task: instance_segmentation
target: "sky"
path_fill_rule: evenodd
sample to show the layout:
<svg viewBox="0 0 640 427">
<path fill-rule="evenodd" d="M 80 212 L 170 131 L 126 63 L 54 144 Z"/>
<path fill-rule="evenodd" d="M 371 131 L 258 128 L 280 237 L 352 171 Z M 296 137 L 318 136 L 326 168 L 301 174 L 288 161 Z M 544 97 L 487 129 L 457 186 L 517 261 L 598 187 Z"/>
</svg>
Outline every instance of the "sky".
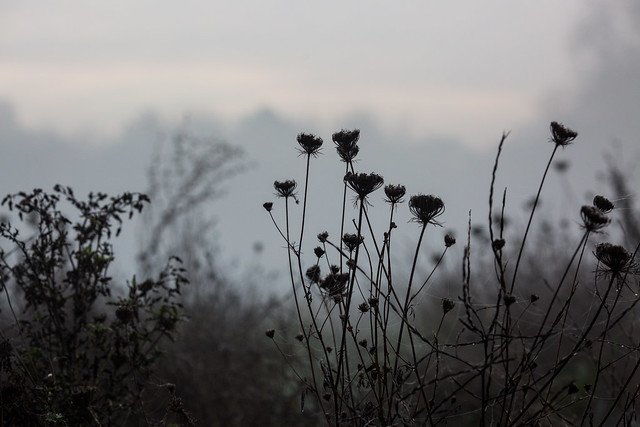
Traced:
<svg viewBox="0 0 640 427">
<path fill-rule="evenodd" d="M 4 0 L 0 5 L 0 186 L 1 194 L 36 187 L 50 188 L 56 182 L 73 185 L 80 191 L 145 191 L 147 168 L 157 147 L 186 125 L 193 134 L 243 147 L 248 171 L 224 185 L 228 196 L 215 202 L 210 214 L 219 219 L 215 239 L 230 261 L 246 266 L 256 242 L 263 244 L 266 259 L 282 248 L 260 206 L 273 197 L 273 179 L 302 178 L 303 166 L 295 150 L 295 135 L 303 131 L 318 133 L 330 145 L 330 133 L 344 127 L 362 129 L 362 158 L 357 167 L 381 173 L 389 183 L 405 183 L 410 192 L 439 193 L 447 204 L 445 228 L 462 236 L 470 208 L 479 222 L 486 218 L 486 198 L 496 145 L 503 130 L 511 131 L 498 177 L 498 188 L 509 187 L 508 209 L 523 218 L 520 206 L 533 194 L 550 150 L 548 128 L 550 120 L 559 120 L 581 133 L 576 143 L 557 155 L 572 164 L 566 183 L 557 173 L 549 179 L 547 205 L 575 220 L 578 206 L 608 187 L 600 178 L 605 168 L 603 156 L 612 150 L 637 185 L 640 181 L 633 170 L 638 162 L 640 123 L 640 3 L 617 1 L 458 1 L 354 2 L 234 1 L 46 2 Z M 343 181 L 334 151 L 328 146 L 312 171 L 312 189 L 319 195 L 312 202 L 310 233 L 320 232 L 335 203 L 330 195 Z M 128 242 L 123 250 L 131 252 L 134 243 Z M 408 238 L 412 237 L 410 225 L 404 224 Z"/>
<path fill-rule="evenodd" d="M 537 116 L 544 96 L 558 88 L 573 89 L 581 61 L 568 53 L 575 47 L 575 32 L 591 14 L 593 3 L 574 0 L 519 2 L 501 0 L 436 2 L 430 1 L 347 1 L 297 2 L 288 0 L 196 1 L 177 2 L 152 0 L 103 2 L 4 0 L 0 6 L 0 94 L 13 104 L 21 121 L 29 126 L 42 127 L 70 135 L 81 135 L 89 142 L 99 143 L 119 132 L 125 122 L 146 108 L 175 119 L 188 110 L 216 114 L 226 119 L 235 120 L 260 108 L 269 108 L 293 118 L 333 124 L 352 112 L 368 113 L 387 128 L 401 128 L 415 135 L 430 133 L 452 136 L 473 147 L 493 143 L 496 129 L 521 124 Z"/>
</svg>

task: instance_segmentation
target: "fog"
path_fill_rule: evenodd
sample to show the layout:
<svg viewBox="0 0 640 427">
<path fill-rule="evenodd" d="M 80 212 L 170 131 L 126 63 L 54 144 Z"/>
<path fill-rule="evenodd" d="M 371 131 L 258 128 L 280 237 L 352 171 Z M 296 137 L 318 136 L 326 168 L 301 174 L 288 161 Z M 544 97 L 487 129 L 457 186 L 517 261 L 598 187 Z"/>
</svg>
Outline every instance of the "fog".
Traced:
<svg viewBox="0 0 640 427">
<path fill-rule="evenodd" d="M 574 221 L 580 205 L 608 187 L 603 180 L 604 153 L 611 152 L 631 172 L 638 159 L 640 127 L 640 7 L 635 3 L 545 3 L 520 10 L 505 2 L 491 2 L 482 10 L 473 7 L 451 10 L 444 6 L 419 9 L 428 19 L 424 22 L 413 6 L 375 4 L 365 10 L 350 3 L 338 12 L 336 4 L 306 8 L 280 1 L 262 18 L 253 2 L 227 8 L 217 4 L 198 17 L 193 10 L 176 11 L 175 6 L 159 5 L 148 21 L 137 21 L 151 5 L 97 9 L 61 1 L 58 11 L 36 13 L 33 4 L 12 2 L 5 5 L 0 92 L 0 192 L 4 194 L 35 187 L 50 188 L 57 182 L 72 186 L 80 193 L 95 190 L 110 192 L 146 190 L 146 171 L 159 144 L 167 144 L 178 129 L 188 129 L 192 134 L 237 145 L 245 150 L 246 172 L 224 184 L 227 194 L 206 211 L 218 220 L 211 244 L 220 248 L 220 262 L 236 273 L 257 263 L 279 266 L 285 252 L 261 204 L 274 198 L 272 184 L 275 179 L 303 178 L 304 162 L 295 149 L 298 132 L 313 132 L 326 139 L 322 156 L 312 164 L 309 233 L 322 231 L 326 217 L 336 217 L 343 171 L 330 141 L 331 133 L 342 128 L 361 128 L 361 154 L 357 169 L 382 173 L 387 183 L 404 183 L 410 193 L 437 193 L 447 203 L 443 229 L 464 233 L 469 209 L 477 222 L 486 223 L 488 190 L 497 144 L 503 131 L 510 131 L 498 176 L 497 189 L 508 187 L 507 210 L 516 220 L 524 217 L 521 207 L 534 193 L 550 152 L 548 124 L 556 119 L 580 132 L 577 141 L 557 156 L 571 163 L 566 184 L 556 172 L 550 177 L 543 199 L 546 207 Z M 134 268 L 131 261 L 136 244 L 133 233 L 120 243 L 123 272 Z M 71 11 L 84 20 L 69 28 L 63 11 Z M 404 238 L 411 239 L 413 224 L 400 224 Z M 376 208 L 383 206 L 382 195 L 372 201 Z M 256 241 L 265 247 L 260 255 L 254 251 Z M 423 37 L 439 33 L 438 41 Z M 215 25 L 205 17 L 216 15 Z"/>
</svg>

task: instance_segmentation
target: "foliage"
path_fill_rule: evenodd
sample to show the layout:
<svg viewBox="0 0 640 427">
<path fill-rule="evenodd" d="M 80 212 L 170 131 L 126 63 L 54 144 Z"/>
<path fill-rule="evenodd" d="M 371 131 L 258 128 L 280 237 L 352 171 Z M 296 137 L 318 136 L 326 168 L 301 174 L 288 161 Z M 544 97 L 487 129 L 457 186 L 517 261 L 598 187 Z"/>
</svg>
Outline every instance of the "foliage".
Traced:
<svg viewBox="0 0 640 427">
<path fill-rule="evenodd" d="M 149 383 L 156 362 L 161 355 L 160 342 L 173 337 L 178 324 L 183 318 L 179 295 L 187 281 L 179 259 L 171 258 L 157 278 L 140 281 L 134 277 L 125 284 L 115 283 L 108 273 L 115 257 L 110 240 L 119 234 L 124 220 L 140 212 L 149 200 L 144 194 L 126 193 L 113 198 L 101 193 L 91 193 L 86 200 L 79 199 L 69 187 L 56 186 L 51 194 L 38 189 L 7 196 L 2 202 L 18 219 L 17 227 L 6 221 L 0 225 L 1 248 L 0 254 L 1 284 L 6 300 L 3 306 L 3 325 L 14 324 L 2 330 L 0 377 L 1 425 L 119 425 L 137 419 L 144 419 L 148 425 L 154 422 L 146 412 L 142 396 Z M 174 403 L 168 410 L 183 411 L 171 387 L 166 387 Z M 33 233 L 25 239 L 29 226 Z"/>
</svg>

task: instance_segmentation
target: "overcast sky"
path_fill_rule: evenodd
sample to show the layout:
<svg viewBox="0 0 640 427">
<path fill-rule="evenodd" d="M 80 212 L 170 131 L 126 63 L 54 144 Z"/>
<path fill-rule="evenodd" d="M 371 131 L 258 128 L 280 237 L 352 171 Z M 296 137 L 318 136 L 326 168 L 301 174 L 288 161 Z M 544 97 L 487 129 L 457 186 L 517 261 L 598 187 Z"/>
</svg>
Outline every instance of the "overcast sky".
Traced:
<svg viewBox="0 0 640 427">
<path fill-rule="evenodd" d="M 212 112 L 231 120 L 265 106 L 294 118 L 310 119 L 330 124 L 355 111 L 371 114 L 386 127 L 400 127 L 415 134 L 433 133 L 455 137 L 472 146 L 494 143 L 496 130 L 516 126 L 537 117 L 548 94 L 561 87 L 567 92 L 578 86 L 587 62 L 576 52 L 578 30 L 593 16 L 594 2 L 574 0 L 509 1 L 505 0 L 427 1 L 309 1 L 273 0 L 207 1 L 55 1 L 3 0 L 0 10 L 0 95 L 14 104 L 20 120 L 29 125 L 54 129 L 67 134 L 82 134 L 95 141 L 118 132 L 124 122 L 148 108 L 174 119 L 186 111 Z"/>
<path fill-rule="evenodd" d="M 301 131 L 317 132 L 327 140 L 337 128 L 362 128 L 362 169 L 380 171 L 390 183 L 406 183 L 411 192 L 439 193 L 447 204 L 446 226 L 463 233 L 469 208 L 481 222 L 486 216 L 486 194 L 497 140 L 504 129 L 512 131 L 497 187 L 509 186 L 509 210 L 519 212 L 522 201 L 532 196 L 549 150 L 548 123 L 560 119 L 581 133 L 577 143 L 558 155 L 571 161 L 571 198 L 556 177 L 551 179 L 546 192 L 556 191 L 570 219 L 597 189 L 607 189 L 596 177 L 604 168 L 601 155 L 617 140 L 625 147 L 619 157 L 631 170 L 638 162 L 640 119 L 640 2 L 559 0 L 513 1 L 339 1 L 308 2 L 279 0 L 213 1 L 113 1 L 106 2 L 2 0 L 0 9 L 0 194 L 36 187 L 50 188 L 56 182 L 73 185 L 81 191 L 145 190 L 145 172 L 155 143 L 169 136 L 186 113 L 192 117 L 195 131 L 244 147 L 252 169 L 229 185 L 229 195 L 216 206 L 221 245 L 232 256 L 244 257 L 257 241 L 273 243 L 273 231 L 258 205 L 272 197 L 271 181 L 302 176 L 294 149 L 295 135 Z M 320 193 L 336 158 L 332 150 L 327 148 L 313 181 Z M 315 211 L 321 228 L 327 213 L 321 199 Z M 340 185 L 340 170 L 334 170 L 335 184 Z"/>
</svg>

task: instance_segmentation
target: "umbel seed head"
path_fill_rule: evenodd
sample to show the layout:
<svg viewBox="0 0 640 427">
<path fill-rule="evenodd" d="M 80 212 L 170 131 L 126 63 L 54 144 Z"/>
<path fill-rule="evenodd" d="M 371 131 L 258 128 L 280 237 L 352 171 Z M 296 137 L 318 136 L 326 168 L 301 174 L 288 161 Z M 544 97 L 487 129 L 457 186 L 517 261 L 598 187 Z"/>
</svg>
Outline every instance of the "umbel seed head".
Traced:
<svg viewBox="0 0 640 427">
<path fill-rule="evenodd" d="M 295 195 L 295 191 L 297 184 L 295 180 L 286 180 L 282 182 L 278 181 L 274 181 L 274 187 L 276 191 L 276 195 L 279 197 L 286 198 L 291 197 Z"/>
<path fill-rule="evenodd" d="M 455 237 L 454 237 L 450 234 L 446 234 L 444 238 L 445 245 L 447 248 L 452 246 L 455 245 L 456 241 Z"/>
<path fill-rule="evenodd" d="M 322 139 L 312 134 L 304 133 L 300 133 L 297 137 L 297 141 L 301 148 L 301 153 L 309 155 L 317 156 L 323 143 Z"/>
<path fill-rule="evenodd" d="M 583 227 L 587 230 L 592 232 L 596 232 L 605 227 L 610 221 L 608 217 L 599 209 L 593 206 L 584 205 L 581 209 L 581 215 L 583 222 Z"/>
<path fill-rule="evenodd" d="M 321 258 L 325 253 L 324 249 L 323 248 L 318 246 L 314 248 L 314 254 L 317 256 L 315 257 Z"/>
<path fill-rule="evenodd" d="M 551 139 L 556 145 L 565 147 L 571 143 L 576 138 L 578 134 L 576 132 L 560 123 L 555 121 L 550 123 L 550 128 L 552 137 Z"/>
<path fill-rule="evenodd" d="M 361 243 L 363 242 L 364 238 L 363 236 L 359 236 L 355 234 L 347 233 L 345 233 L 342 240 L 344 244 L 345 247 L 351 252 Z"/>
<path fill-rule="evenodd" d="M 627 271 L 631 266 L 632 255 L 623 247 L 618 245 L 614 245 L 609 243 L 602 243 L 597 245 L 594 254 L 600 263 L 607 267 L 612 273 L 616 274 Z"/>
<path fill-rule="evenodd" d="M 596 195 L 593 200 L 593 205 L 597 208 L 604 213 L 608 213 L 612 211 L 613 210 L 615 206 L 614 205 L 611 201 L 604 197 L 600 195 Z"/>
<path fill-rule="evenodd" d="M 442 306 L 444 315 L 445 314 L 452 310 L 455 306 L 455 305 L 454 301 L 448 298 L 446 298 L 442 300 Z"/>
<path fill-rule="evenodd" d="M 318 265 L 314 265 L 310 267 L 309 267 L 306 272 L 306 276 L 312 284 L 313 283 L 318 283 L 320 279 L 320 277 L 321 271 L 319 266 Z"/>
<path fill-rule="evenodd" d="M 383 178 L 379 175 L 374 173 L 352 173 L 350 172 L 345 175 L 344 180 L 351 189 L 357 193 L 359 198 L 362 199 L 366 198 L 368 195 L 382 186 L 384 182 Z"/>
<path fill-rule="evenodd" d="M 405 194 L 406 194 L 406 190 L 405 186 L 401 185 L 392 185 L 390 184 L 386 186 L 385 185 L 384 190 L 385 194 L 387 197 L 386 202 L 393 204 L 401 203 Z"/>
<path fill-rule="evenodd" d="M 339 147 L 349 147 L 354 145 L 358 142 L 360 134 L 360 129 L 348 130 L 342 129 L 341 131 L 333 133 L 332 138 L 335 144 Z"/>
<path fill-rule="evenodd" d="M 439 197 L 432 195 L 425 195 L 419 194 L 411 197 L 409 203 L 409 208 L 414 217 L 414 220 L 424 225 L 426 225 L 430 223 L 436 225 L 440 225 L 435 219 L 443 213 L 445 209 L 445 206 L 443 202 Z"/>
<path fill-rule="evenodd" d="M 318 240 L 322 243 L 324 243 L 326 242 L 329 235 L 327 231 L 323 231 L 317 235 Z"/>
<path fill-rule="evenodd" d="M 349 131 L 344 129 L 333 134 L 332 139 L 336 145 L 336 149 L 342 161 L 350 164 L 357 155 L 359 151 L 359 148 L 357 144 L 361 132 L 357 129 Z"/>
</svg>

